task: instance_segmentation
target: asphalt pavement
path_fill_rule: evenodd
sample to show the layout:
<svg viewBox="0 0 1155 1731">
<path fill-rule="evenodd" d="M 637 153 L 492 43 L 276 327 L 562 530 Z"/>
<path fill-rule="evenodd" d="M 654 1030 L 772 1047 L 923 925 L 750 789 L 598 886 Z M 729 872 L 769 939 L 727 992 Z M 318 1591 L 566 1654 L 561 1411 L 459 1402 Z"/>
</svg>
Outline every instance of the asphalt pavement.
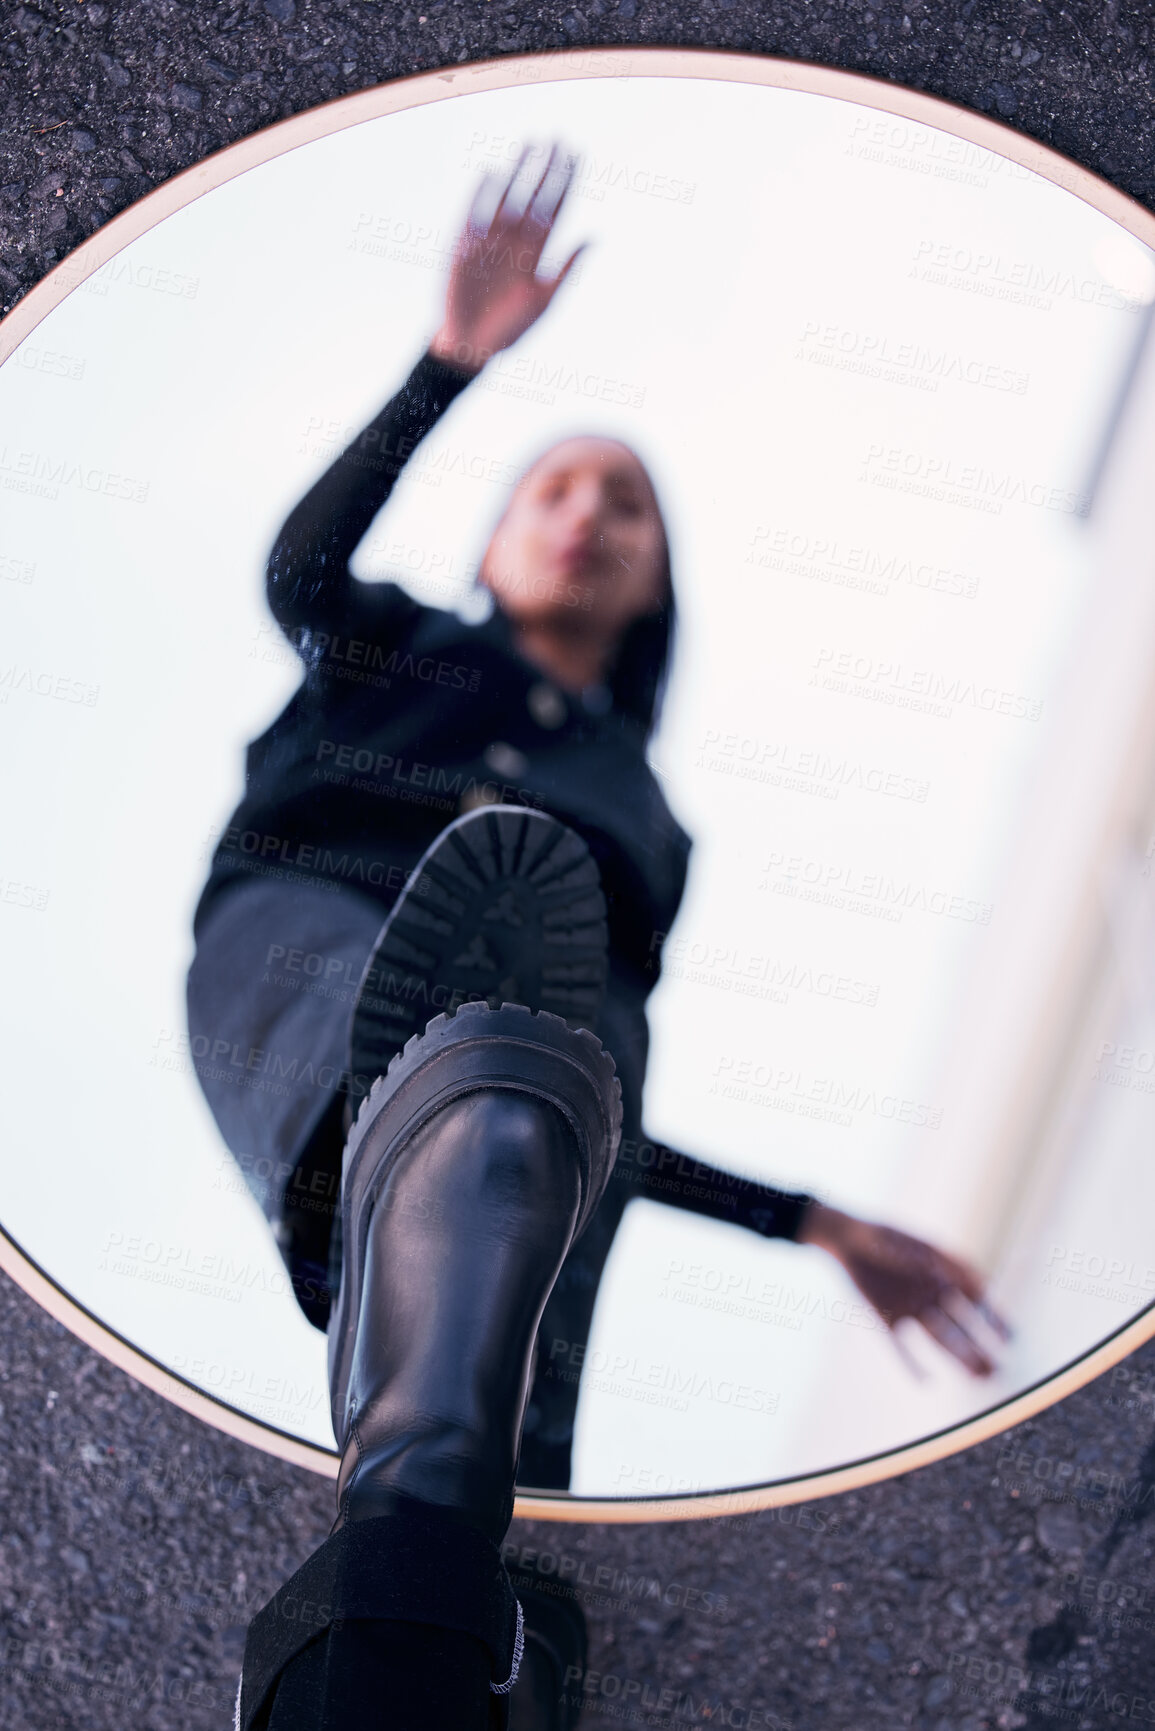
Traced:
<svg viewBox="0 0 1155 1731">
<path fill-rule="evenodd" d="M 731 1521 L 653 1526 L 514 1523 L 510 1559 L 539 1582 L 578 1577 L 593 1631 L 583 1724 L 718 1725 L 816 1731 L 981 1731 L 994 1726 L 1098 1731 L 1154 1722 L 1155 1345 L 1025 1425 L 942 1463 L 844 1497 Z M 570 10 L 480 0 L 412 6 L 372 0 L 254 0 L 195 5 L 169 0 L 40 0 L 5 7 L 0 26 L 4 134 L 0 189 L 0 284 L 6 309 L 108 218 L 184 167 L 273 121 L 390 77 L 493 56 L 595 44 L 697 45 L 813 60 L 913 86 L 1010 122 L 1155 207 L 1151 11 L 1121 4 L 804 4 L 684 4 L 595 0 Z M 331 1484 L 209 1430 L 112 1368 L 0 1278 L 0 1725 L 7 1731 L 203 1731 L 229 1725 L 246 1620 L 329 1531 Z M 38 1160 L 51 1160 L 51 1101 Z"/>
</svg>

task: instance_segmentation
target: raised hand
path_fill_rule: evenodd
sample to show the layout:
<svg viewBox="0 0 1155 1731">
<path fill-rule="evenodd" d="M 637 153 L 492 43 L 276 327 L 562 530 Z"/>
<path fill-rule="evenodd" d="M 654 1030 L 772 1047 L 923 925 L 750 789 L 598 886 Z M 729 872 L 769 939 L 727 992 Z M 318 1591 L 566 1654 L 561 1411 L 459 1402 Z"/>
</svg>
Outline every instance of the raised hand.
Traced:
<svg viewBox="0 0 1155 1731">
<path fill-rule="evenodd" d="M 580 244 L 553 278 L 537 274 L 541 257 L 573 178 L 577 159 L 568 156 L 563 162 L 556 144 L 552 146 L 545 167 L 523 206 L 512 196 L 531 147 L 524 147 L 488 223 L 483 218 L 492 176 L 485 175 L 475 194 L 464 229 L 457 242 L 448 285 L 444 319 L 430 346 L 432 354 L 465 372 L 478 372 L 492 354 L 511 345 L 541 316 L 585 247 Z"/>
<path fill-rule="evenodd" d="M 928 1243 L 896 1229 L 860 1219 L 819 1203 L 812 1206 L 798 1241 L 815 1243 L 832 1253 L 891 1329 L 901 1318 L 914 1318 L 940 1345 L 976 1376 L 989 1376 L 996 1367 L 973 1333 L 976 1314 L 1006 1340 L 1011 1331 L 985 1300 L 981 1278 L 971 1266 Z"/>
</svg>

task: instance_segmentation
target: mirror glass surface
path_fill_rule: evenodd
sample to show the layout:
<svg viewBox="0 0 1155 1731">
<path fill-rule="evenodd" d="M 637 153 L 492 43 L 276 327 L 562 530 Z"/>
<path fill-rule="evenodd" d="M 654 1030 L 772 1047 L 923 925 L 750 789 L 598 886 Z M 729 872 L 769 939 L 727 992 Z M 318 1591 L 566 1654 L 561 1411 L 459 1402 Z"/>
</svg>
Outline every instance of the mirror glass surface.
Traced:
<svg viewBox="0 0 1155 1731">
<path fill-rule="evenodd" d="M 651 999 L 646 1135 L 701 1161 L 905 1230 L 972 1262 L 1013 1331 L 990 1378 L 973 1377 L 917 1328 L 894 1339 L 830 1255 L 661 1205 L 658 1186 L 628 1206 L 605 1267 L 589 1341 L 553 1343 L 558 1370 L 579 1390 L 571 1490 L 582 1497 L 669 1495 L 764 1483 L 853 1462 L 956 1425 L 1039 1383 L 1129 1321 L 1155 1299 L 1153 807 L 1155 546 L 1146 458 L 1155 410 L 1147 337 L 1155 274 L 1149 250 L 1075 194 L 951 134 L 824 95 L 698 79 L 605 77 L 550 83 L 548 74 L 354 125 L 246 171 L 179 209 L 74 288 L 1 368 L 0 720 L 5 762 L 4 1229 L 70 1295 L 181 1378 L 272 1428 L 331 1449 L 323 1335 L 298 1310 L 267 1224 L 200 1093 L 184 1010 L 192 914 L 243 783 L 243 753 L 295 692 L 301 662 L 266 608 L 264 562 L 285 515 L 408 376 L 439 324 L 451 249 L 479 177 L 558 137 L 580 162 L 545 263 L 591 243 L 541 322 L 466 388 L 412 456 L 354 558 L 355 573 L 480 620 L 476 568 L 515 479 L 544 447 L 576 431 L 628 442 L 652 472 L 667 523 L 680 620 L 676 662 L 649 762 L 692 847 L 687 885 Z"/>
</svg>

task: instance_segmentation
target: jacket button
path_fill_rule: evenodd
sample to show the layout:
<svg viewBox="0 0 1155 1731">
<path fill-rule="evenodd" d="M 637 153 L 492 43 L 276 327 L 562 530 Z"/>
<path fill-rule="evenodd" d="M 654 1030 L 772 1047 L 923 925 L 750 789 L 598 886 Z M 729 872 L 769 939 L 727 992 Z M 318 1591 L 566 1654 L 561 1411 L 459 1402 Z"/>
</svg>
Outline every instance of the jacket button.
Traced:
<svg viewBox="0 0 1155 1731">
<path fill-rule="evenodd" d="M 528 759 L 519 751 L 505 742 L 497 741 L 489 745 L 483 753 L 483 759 L 486 765 L 491 771 L 507 780 L 522 776 L 528 767 Z"/>
<path fill-rule="evenodd" d="M 470 788 L 461 795 L 458 804 L 458 811 L 462 815 L 485 806 L 500 803 L 500 795 L 497 790 L 485 786 Z"/>
<path fill-rule="evenodd" d="M 554 685 L 540 681 L 529 688 L 526 699 L 528 708 L 534 721 L 543 728 L 552 730 L 561 726 L 567 718 L 568 710 L 565 699 Z"/>
</svg>

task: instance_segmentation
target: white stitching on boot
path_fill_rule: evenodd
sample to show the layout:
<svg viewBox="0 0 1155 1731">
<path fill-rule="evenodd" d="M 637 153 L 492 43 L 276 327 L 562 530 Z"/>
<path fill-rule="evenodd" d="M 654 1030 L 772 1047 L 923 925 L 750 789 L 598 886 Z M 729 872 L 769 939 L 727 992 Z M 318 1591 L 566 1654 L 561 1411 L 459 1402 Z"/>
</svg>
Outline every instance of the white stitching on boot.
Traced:
<svg viewBox="0 0 1155 1731">
<path fill-rule="evenodd" d="M 524 1620 L 522 1607 L 520 1601 L 516 1601 L 517 1622 L 511 1672 L 506 1682 L 502 1684 L 490 1683 L 490 1692 L 500 1695 L 509 1693 L 517 1681 L 524 1650 Z"/>
</svg>

